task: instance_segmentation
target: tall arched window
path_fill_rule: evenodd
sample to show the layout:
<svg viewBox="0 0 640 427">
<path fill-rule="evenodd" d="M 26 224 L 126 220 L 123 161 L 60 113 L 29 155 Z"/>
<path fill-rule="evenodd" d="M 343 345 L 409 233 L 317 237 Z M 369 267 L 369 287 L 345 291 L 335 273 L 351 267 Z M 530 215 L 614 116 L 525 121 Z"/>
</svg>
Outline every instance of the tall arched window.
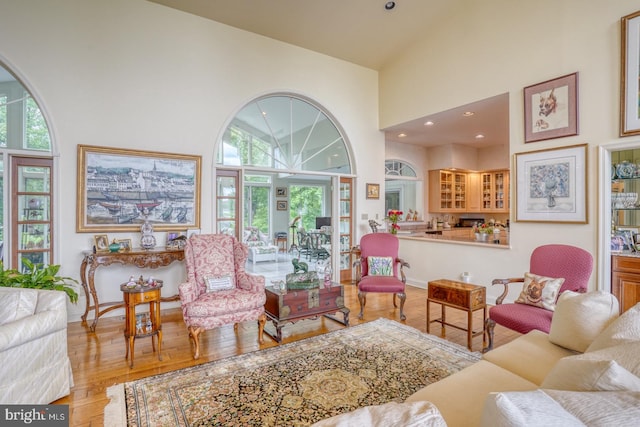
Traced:
<svg viewBox="0 0 640 427">
<path fill-rule="evenodd" d="M 6 267 L 23 269 L 25 260 L 34 263 L 50 264 L 53 258 L 53 181 L 53 160 L 51 154 L 51 136 L 45 119 L 38 105 L 24 85 L 4 65 L 0 63 L 0 257 Z"/>
<path fill-rule="evenodd" d="M 339 266 L 341 280 L 350 272 L 350 250 L 353 245 L 352 168 L 348 143 L 336 120 L 323 108 L 303 96 L 287 93 L 280 93 L 262 96 L 248 103 L 230 121 L 218 145 L 216 164 L 216 231 L 239 235 L 242 228 L 255 227 L 267 235 L 288 235 L 290 247 L 297 247 L 296 229 L 314 229 L 331 218 L 331 251 L 340 255 L 333 258 Z M 266 198 L 268 209 L 264 209 Z"/>
</svg>

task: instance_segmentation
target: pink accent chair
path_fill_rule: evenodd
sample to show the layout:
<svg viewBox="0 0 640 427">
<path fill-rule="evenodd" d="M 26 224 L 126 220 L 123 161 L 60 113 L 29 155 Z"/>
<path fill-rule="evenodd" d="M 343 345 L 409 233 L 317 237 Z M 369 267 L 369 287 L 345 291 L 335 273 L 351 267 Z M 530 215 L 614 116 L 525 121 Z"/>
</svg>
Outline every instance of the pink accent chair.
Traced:
<svg viewBox="0 0 640 427">
<path fill-rule="evenodd" d="M 593 257 L 589 252 L 577 247 L 558 244 L 550 244 L 537 247 L 531 254 L 529 272 L 538 275 L 555 278 L 566 278 L 557 295 L 565 291 L 586 292 L 593 267 Z M 524 283 L 524 278 L 508 278 L 506 279 L 493 279 L 492 285 L 500 284 L 504 286 L 504 292 L 496 299 L 496 305 L 489 309 L 489 314 L 485 326 L 485 332 L 488 337 L 488 346 L 482 351 L 487 352 L 493 348 L 494 330 L 496 323 L 513 330 L 525 334 L 534 329 L 549 333 L 553 311 L 529 305 L 517 303 L 502 304 L 508 293 L 508 283 Z"/>
<path fill-rule="evenodd" d="M 198 359 L 200 354 L 199 338 L 201 333 L 206 330 L 233 323 L 237 333 L 238 323 L 250 320 L 258 320 L 258 342 L 263 343 L 263 334 L 266 318 L 264 307 L 266 300 L 264 276 L 253 275 L 245 272 L 245 262 L 248 256 L 248 247 L 240 242 L 233 236 L 221 234 L 206 234 L 204 235 L 193 235 L 187 242 L 184 249 L 187 274 L 187 282 L 180 284 L 178 288 L 183 313 L 183 317 L 194 345 L 194 359 Z M 232 289 L 207 292 L 206 278 L 226 278 L 228 275 L 234 285 Z"/>
<path fill-rule="evenodd" d="M 366 306 L 366 294 L 370 292 L 381 293 L 393 293 L 393 304 L 397 309 L 396 296 L 400 299 L 400 317 L 402 321 L 406 319 L 403 310 L 406 297 L 405 290 L 406 278 L 403 269 L 405 267 L 410 268 L 409 264 L 398 257 L 399 247 L 399 242 L 397 237 L 389 233 L 371 233 L 363 236 L 360 241 L 361 259 L 355 263 L 360 265 L 360 274 L 356 279 L 358 290 L 358 298 L 360 305 L 360 312 L 358 318 L 362 320 L 365 304 Z M 368 256 L 383 257 L 392 257 L 393 276 L 373 275 L 369 275 Z M 401 275 L 398 279 L 398 271 Z"/>
</svg>

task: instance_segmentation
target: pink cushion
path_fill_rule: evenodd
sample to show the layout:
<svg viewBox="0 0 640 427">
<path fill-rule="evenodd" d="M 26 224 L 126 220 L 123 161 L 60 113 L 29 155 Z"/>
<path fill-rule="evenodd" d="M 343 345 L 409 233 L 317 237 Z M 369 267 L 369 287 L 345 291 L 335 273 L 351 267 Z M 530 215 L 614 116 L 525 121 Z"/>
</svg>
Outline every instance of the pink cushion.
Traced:
<svg viewBox="0 0 640 427">
<path fill-rule="evenodd" d="M 396 260 L 398 256 L 399 246 L 399 241 L 397 237 L 389 233 L 371 233 L 363 236 L 360 241 L 361 255 L 361 272 L 362 276 L 366 276 L 369 274 L 367 260 L 369 256 L 380 257 L 392 257 L 393 260 Z M 398 271 L 397 262 L 393 262 L 393 275 L 397 277 Z"/>
<path fill-rule="evenodd" d="M 358 289 L 363 292 L 396 293 L 404 292 L 405 284 L 400 280 L 391 276 L 365 276 L 358 284 Z"/>
<path fill-rule="evenodd" d="M 521 333 L 525 334 L 535 329 L 548 333 L 550 329 L 553 311 L 542 309 L 538 307 L 522 304 L 503 304 L 494 306 L 489 309 L 489 317 L 497 323 L 503 326 Z"/>
<path fill-rule="evenodd" d="M 266 294 L 247 291 L 240 289 L 234 289 L 232 290 L 215 292 L 201 295 L 198 299 L 188 304 L 184 308 L 184 314 L 189 317 L 200 317 L 219 316 L 262 307 L 266 301 Z"/>
</svg>

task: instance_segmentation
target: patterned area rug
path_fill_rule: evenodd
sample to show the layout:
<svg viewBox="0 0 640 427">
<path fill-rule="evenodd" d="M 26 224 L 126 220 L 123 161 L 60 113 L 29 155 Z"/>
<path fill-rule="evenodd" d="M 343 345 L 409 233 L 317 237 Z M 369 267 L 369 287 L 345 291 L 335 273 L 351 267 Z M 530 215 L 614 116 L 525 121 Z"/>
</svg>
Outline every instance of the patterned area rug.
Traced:
<svg viewBox="0 0 640 427">
<path fill-rule="evenodd" d="M 229 358 L 124 384 L 127 420 L 128 426 L 306 426 L 325 418 L 361 407 L 395 401 L 400 402 L 424 386 L 442 379 L 479 360 L 481 354 L 468 352 L 465 348 L 388 319 L 378 320 L 318 336 L 248 354 Z"/>
</svg>

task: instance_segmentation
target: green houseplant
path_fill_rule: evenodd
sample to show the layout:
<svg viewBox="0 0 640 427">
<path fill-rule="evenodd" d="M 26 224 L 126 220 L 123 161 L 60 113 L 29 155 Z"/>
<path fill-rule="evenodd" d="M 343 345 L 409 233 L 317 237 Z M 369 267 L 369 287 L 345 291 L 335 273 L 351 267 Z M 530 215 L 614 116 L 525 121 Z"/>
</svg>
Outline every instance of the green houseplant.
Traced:
<svg viewBox="0 0 640 427">
<path fill-rule="evenodd" d="M 78 299 L 78 294 L 74 287 L 69 283 L 79 283 L 74 278 L 57 276 L 60 266 L 58 265 L 51 265 L 35 264 L 28 260 L 23 258 L 22 263 L 25 268 L 25 272 L 21 272 L 15 269 L 11 269 L 5 270 L 2 260 L 0 263 L 0 286 L 9 287 L 27 288 L 62 291 L 66 293 L 72 303 L 76 303 Z"/>
</svg>

